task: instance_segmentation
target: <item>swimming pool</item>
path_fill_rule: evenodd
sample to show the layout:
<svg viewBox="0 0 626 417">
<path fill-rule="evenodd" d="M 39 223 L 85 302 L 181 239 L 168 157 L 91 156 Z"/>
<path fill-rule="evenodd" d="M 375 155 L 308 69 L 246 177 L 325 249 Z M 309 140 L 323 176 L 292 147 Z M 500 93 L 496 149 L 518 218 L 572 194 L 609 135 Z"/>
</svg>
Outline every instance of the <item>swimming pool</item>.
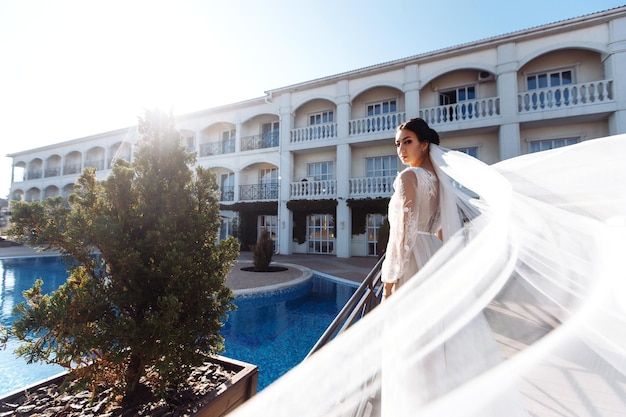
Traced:
<svg viewBox="0 0 626 417">
<path fill-rule="evenodd" d="M 259 391 L 264 388 L 302 360 L 358 286 L 347 281 L 321 274 L 314 274 L 312 278 L 295 286 L 269 292 L 243 295 L 236 298 L 237 310 L 230 313 L 222 332 L 225 339 L 225 356 L 255 364 L 259 367 Z M 30 288 L 38 277 L 44 278 L 43 292 L 53 291 L 67 279 L 66 266 L 58 255 L 36 257 L 0 259 L 0 322 L 5 326 L 9 326 L 15 318 L 12 314 L 13 306 L 23 300 L 22 292 Z M 13 352 L 17 345 L 16 341 L 10 341 L 5 350 L 0 350 L 0 397 L 63 371 L 59 365 L 28 364 L 21 358 L 15 356 Z"/>
</svg>

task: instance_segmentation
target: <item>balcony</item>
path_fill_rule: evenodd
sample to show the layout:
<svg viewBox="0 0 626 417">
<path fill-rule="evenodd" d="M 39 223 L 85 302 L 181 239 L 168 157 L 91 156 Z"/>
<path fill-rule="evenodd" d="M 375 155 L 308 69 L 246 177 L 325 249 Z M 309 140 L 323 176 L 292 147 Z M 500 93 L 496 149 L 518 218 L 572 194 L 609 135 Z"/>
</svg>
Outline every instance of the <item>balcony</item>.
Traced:
<svg viewBox="0 0 626 417">
<path fill-rule="evenodd" d="M 537 112 L 545 110 L 578 107 L 591 104 L 608 102 L 613 101 L 612 80 L 601 80 L 594 82 L 575 84 L 532 90 L 518 94 L 518 111 L 521 113 Z"/>
<path fill-rule="evenodd" d="M 27 172 L 27 178 L 28 180 L 37 179 L 41 179 L 42 177 L 42 170 L 40 169 L 29 169 Z"/>
<path fill-rule="evenodd" d="M 80 173 L 81 169 L 81 164 L 79 163 L 77 164 L 68 164 L 64 165 L 63 170 L 63 175 L 77 174 Z"/>
<path fill-rule="evenodd" d="M 216 142 L 204 143 L 200 144 L 200 149 L 199 156 L 202 157 L 214 155 L 218 155 L 231 153 L 235 153 L 235 147 L 234 140 L 223 142 Z"/>
<path fill-rule="evenodd" d="M 46 168 L 44 174 L 46 178 L 51 177 L 60 176 L 61 174 L 61 167 L 53 167 L 49 168 Z"/>
<path fill-rule="evenodd" d="M 337 194 L 337 180 L 327 180 L 311 181 L 303 180 L 298 182 L 292 182 L 290 185 L 290 199 L 306 199 L 329 198 L 334 198 Z"/>
<path fill-rule="evenodd" d="M 322 124 L 309 126 L 302 128 L 296 128 L 291 130 L 290 143 L 302 143 L 319 140 L 336 138 L 337 132 L 337 123 L 330 123 L 328 124 Z"/>
<path fill-rule="evenodd" d="M 252 150 L 270 148 L 279 146 L 279 131 L 259 135 L 249 136 L 241 138 L 241 151 L 245 151 Z"/>
<path fill-rule="evenodd" d="M 350 198 L 383 197 L 391 196 L 393 192 L 393 183 L 396 177 L 394 176 L 387 176 L 383 177 L 375 177 L 353 178 L 349 179 L 349 194 Z"/>
<path fill-rule="evenodd" d="M 490 98 L 478 99 L 459 102 L 459 103 L 444 105 L 420 109 L 419 113 L 419 117 L 423 119 L 431 126 L 440 124 L 455 122 L 461 122 L 496 117 L 500 116 L 500 104 L 499 97 L 492 97 Z"/>
<path fill-rule="evenodd" d="M 239 200 L 278 200 L 278 184 L 261 184 L 259 185 L 239 185 Z"/>
<path fill-rule="evenodd" d="M 105 165 L 105 160 L 103 159 L 98 159 L 96 160 L 89 160 L 85 162 L 85 167 L 91 167 L 96 169 L 97 170 L 103 170 Z"/>
<path fill-rule="evenodd" d="M 349 135 L 359 135 L 371 133 L 386 132 L 394 132 L 398 125 L 406 121 L 406 112 L 400 112 L 396 113 L 392 113 L 379 115 L 369 116 L 365 118 L 349 120 Z"/>
</svg>

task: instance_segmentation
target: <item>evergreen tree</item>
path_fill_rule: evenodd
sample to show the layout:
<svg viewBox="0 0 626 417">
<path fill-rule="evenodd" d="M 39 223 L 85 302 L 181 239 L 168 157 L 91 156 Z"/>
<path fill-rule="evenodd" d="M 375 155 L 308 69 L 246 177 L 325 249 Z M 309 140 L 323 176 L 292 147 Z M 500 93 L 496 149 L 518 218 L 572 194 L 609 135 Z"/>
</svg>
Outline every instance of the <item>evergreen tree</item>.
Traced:
<svg viewBox="0 0 626 417">
<path fill-rule="evenodd" d="M 133 163 L 117 160 L 108 179 L 98 182 L 93 169 L 86 169 L 75 186 L 75 193 L 69 197 L 69 207 L 58 197 L 32 203 L 14 204 L 11 235 L 28 244 L 57 248 L 74 262 L 67 282 L 50 295 L 41 295 L 41 281 L 25 293 L 28 302 L 16 305 L 17 318 L 11 332 L 23 341 L 17 352 L 30 362 L 41 360 L 73 368 L 73 375 L 93 388 L 113 385 L 123 393 L 126 404 L 147 400 L 144 376 L 153 391 L 163 396 L 169 388 L 177 388 L 189 374 L 192 368 L 223 349 L 223 339 L 219 333 L 226 313 L 232 309 L 232 292 L 223 283 L 239 252 L 238 242 L 231 238 L 216 244 L 220 226 L 216 179 L 213 173 L 200 167 L 193 171 L 195 156 L 185 151 L 172 114 L 148 110 L 137 126 L 141 137 Z"/>
</svg>

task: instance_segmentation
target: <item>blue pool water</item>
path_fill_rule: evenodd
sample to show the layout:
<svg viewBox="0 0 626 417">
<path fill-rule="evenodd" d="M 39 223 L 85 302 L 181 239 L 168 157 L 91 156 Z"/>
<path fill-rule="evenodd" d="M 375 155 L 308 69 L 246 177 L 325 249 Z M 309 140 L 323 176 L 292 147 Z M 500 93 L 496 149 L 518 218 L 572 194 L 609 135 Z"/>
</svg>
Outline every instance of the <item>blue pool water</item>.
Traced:
<svg viewBox="0 0 626 417">
<path fill-rule="evenodd" d="M 225 351 L 222 355 L 257 365 L 259 369 L 259 390 L 264 388 L 301 361 L 355 290 L 356 285 L 330 277 L 315 274 L 312 279 L 296 286 L 270 292 L 236 297 L 237 310 L 230 313 L 222 332 L 225 339 Z M 0 323 L 9 327 L 15 318 L 12 314 L 13 306 L 23 300 L 22 292 L 32 287 L 37 278 L 44 278 L 43 292 L 51 292 L 67 279 L 66 266 L 58 255 L 39 257 L 0 259 Z M 15 356 L 13 352 L 17 345 L 16 341 L 10 341 L 6 349 L 0 351 L 0 397 L 63 371 L 59 365 L 28 364 L 21 358 Z"/>
</svg>

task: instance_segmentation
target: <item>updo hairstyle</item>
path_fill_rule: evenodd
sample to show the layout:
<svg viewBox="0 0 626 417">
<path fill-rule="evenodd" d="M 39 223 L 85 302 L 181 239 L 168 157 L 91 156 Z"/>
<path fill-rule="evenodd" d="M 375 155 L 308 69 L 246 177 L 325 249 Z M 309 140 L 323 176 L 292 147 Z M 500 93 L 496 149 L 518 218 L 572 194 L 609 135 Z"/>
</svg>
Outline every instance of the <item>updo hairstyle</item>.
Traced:
<svg viewBox="0 0 626 417">
<path fill-rule="evenodd" d="M 437 132 L 428 126 L 427 122 L 420 118 L 414 118 L 405 122 L 398 126 L 397 130 L 402 130 L 404 129 L 409 130 L 415 133 L 420 143 L 421 142 L 428 142 L 439 146 L 439 136 Z"/>
</svg>

